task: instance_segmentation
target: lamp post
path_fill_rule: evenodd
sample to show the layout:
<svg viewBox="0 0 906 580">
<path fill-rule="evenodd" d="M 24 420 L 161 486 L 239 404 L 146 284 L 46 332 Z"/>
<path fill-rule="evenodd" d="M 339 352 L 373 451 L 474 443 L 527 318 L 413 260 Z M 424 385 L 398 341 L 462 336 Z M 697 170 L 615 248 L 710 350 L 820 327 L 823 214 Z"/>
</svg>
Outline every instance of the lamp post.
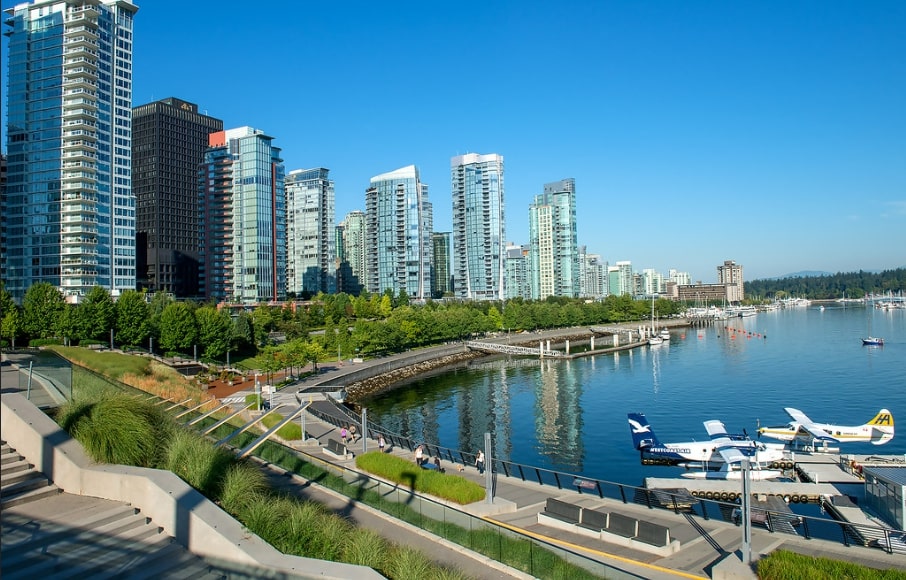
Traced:
<svg viewBox="0 0 906 580">
<path fill-rule="evenodd" d="M 261 389 L 259 379 L 260 374 L 257 371 L 255 374 L 255 384 L 256 404 L 256 408 L 259 412 L 261 409 Z"/>
</svg>

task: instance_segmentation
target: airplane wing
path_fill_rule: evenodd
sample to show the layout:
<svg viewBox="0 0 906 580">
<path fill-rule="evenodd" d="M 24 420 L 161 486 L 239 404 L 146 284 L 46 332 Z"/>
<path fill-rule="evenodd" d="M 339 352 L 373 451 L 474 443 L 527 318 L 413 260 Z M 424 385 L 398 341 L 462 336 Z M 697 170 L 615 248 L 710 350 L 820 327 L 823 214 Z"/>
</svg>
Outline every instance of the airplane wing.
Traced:
<svg viewBox="0 0 906 580">
<path fill-rule="evenodd" d="M 737 464 L 747 457 L 743 452 L 741 448 L 732 445 L 732 441 L 728 439 L 724 440 L 718 440 L 720 439 L 714 441 L 724 443 L 716 449 L 727 464 Z"/>
<path fill-rule="evenodd" d="M 728 437 L 728 433 L 723 423 L 719 420 L 710 420 L 704 422 L 705 429 L 712 440 L 720 438 Z"/>
<path fill-rule="evenodd" d="M 800 427 L 808 432 L 814 439 L 834 442 L 838 442 L 838 440 L 816 424 L 800 410 L 793 408 L 785 408 L 784 410 L 795 422 L 799 423 Z"/>
</svg>

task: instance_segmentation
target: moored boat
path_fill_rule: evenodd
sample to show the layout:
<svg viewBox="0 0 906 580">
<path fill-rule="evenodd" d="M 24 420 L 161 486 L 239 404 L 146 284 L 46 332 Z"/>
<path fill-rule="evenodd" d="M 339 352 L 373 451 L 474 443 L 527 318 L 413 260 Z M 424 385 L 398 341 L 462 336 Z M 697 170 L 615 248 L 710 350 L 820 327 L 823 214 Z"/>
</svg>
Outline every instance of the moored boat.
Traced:
<svg viewBox="0 0 906 580">
<path fill-rule="evenodd" d="M 880 346 L 884 346 L 884 339 L 876 337 L 868 337 L 866 338 L 862 338 L 863 345 Z"/>
</svg>

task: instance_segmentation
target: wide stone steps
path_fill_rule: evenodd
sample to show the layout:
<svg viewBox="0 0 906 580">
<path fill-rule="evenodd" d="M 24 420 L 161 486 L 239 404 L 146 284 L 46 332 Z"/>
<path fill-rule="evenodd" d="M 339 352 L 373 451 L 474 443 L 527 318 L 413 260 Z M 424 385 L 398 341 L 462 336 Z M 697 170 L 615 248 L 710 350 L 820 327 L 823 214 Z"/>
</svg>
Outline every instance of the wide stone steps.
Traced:
<svg viewBox="0 0 906 580">
<path fill-rule="evenodd" d="M 0 520 L 0 567 L 4 579 L 29 579 L 56 580 L 70 578 L 224 578 L 232 575 L 218 570 L 203 559 L 190 553 L 134 507 L 121 502 L 63 493 L 3 441 L 0 462 L 2 513 Z"/>
</svg>

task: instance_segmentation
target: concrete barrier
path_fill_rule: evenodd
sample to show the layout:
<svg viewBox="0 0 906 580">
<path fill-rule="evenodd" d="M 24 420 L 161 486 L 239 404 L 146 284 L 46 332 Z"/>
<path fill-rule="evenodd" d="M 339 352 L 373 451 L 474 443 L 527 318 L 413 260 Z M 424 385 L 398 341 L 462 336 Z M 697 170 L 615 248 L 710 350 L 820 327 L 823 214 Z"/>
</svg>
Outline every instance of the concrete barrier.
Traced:
<svg viewBox="0 0 906 580">
<path fill-rule="evenodd" d="M 3 394 L 0 406 L 0 421 L 3 439 L 59 487 L 68 493 L 129 503 L 139 509 L 193 554 L 221 560 L 264 567 L 301 577 L 378 579 L 383 577 L 371 568 L 287 555 L 280 552 L 256 535 L 250 533 L 236 520 L 170 471 L 115 465 L 96 464 L 87 456 L 83 448 L 45 414 L 20 394 Z"/>
</svg>

